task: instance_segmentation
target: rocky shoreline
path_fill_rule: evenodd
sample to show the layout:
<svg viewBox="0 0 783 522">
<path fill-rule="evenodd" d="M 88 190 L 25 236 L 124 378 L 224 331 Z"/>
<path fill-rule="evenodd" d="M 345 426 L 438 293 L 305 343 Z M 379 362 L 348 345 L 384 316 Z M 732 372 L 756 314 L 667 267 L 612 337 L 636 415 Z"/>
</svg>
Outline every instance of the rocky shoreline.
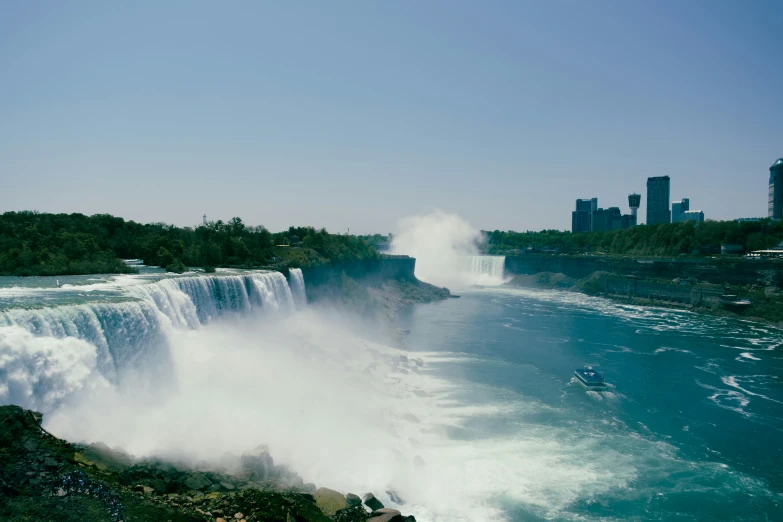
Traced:
<svg viewBox="0 0 783 522">
<path fill-rule="evenodd" d="M 139 459 L 100 443 L 84 446 L 61 440 L 41 427 L 42 415 L 16 406 L 2 406 L 0 410 L 0 519 L 11 521 L 50 520 L 66 521 L 129 521 L 156 520 L 181 522 L 415 522 L 415 518 L 386 507 L 371 493 L 359 496 L 309 484 L 284 466 L 276 465 L 266 446 L 261 445 L 236 457 L 228 457 L 219 465 L 177 463 L 154 459 Z M 118 519 L 117 510 L 106 510 L 106 494 L 120 504 L 122 517 Z M 404 502 L 392 490 L 388 494 L 399 506 Z M 73 477 L 84 477 L 88 485 L 73 484 Z"/>
<path fill-rule="evenodd" d="M 603 297 L 615 301 L 628 304 L 643 306 L 651 306 L 689 311 L 707 315 L 747 320 L 762 323 L 778 328 L 783 328 L 783 321 L 757 314 L 751 309 L 742 313 L 737 313 L 724 308 L 690 304 L 680 302 L 603 292 L 599 283 L 599 278 L 606 274 L 595 273 L 588 277 L 581 279 L 576 279 L 561 273 L 547 272 L 541 272 L 536 274 L 524 275 L 518 275 L 506 284 L 512 286 L 528 288 L 561 290 L 580 293 L 587 295 Z M 755 303 L 755 310 L 769 311 L 778 307 L 779 301 L 768 303 Z M 776 295 L 780 294 L 780 290 L 776 289 Z"/>
</svg>

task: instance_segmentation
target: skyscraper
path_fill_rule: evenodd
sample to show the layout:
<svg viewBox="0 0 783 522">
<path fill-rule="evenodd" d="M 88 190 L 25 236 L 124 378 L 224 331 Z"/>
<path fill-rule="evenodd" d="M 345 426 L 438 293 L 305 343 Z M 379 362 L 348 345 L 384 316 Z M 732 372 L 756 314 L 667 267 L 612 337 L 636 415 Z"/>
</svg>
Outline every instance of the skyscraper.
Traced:
<svg viewBox="0 0 783 522">
<path fill-rule="evenodd" d="M 647 181 L 647 218 L 646 223 L 650 225 L 666 223 L 671 223 L 671 210 L 669 209 L 670 193 L 670 176 L 661 176 L 659 177 L 650 177 Z"/>
<path fill-rule="evenodd" d="M 572 233 L 583 232 L 590 232 L 593 228 L 593 214 L 597 209 L 597 198 L 593 198 L 591 199 L 580 199 L 576 200 L 576 210 L 572 212 Z"/>
<path fill-rule="evenodd" d="M 672 207 L 671 222 L 673 223 L 683 221 L 683 214 L 689 210 L 689 198 L 682 198 L 682 200 L 677 202 L 673 202 Z"/>
<path fill-rule="evenodd" d="M 783 218 L 783 158 L 779 158 L 770 168 L 768 207 L 768 217 L 775 219 L 779 219 Z"/>
</svg>

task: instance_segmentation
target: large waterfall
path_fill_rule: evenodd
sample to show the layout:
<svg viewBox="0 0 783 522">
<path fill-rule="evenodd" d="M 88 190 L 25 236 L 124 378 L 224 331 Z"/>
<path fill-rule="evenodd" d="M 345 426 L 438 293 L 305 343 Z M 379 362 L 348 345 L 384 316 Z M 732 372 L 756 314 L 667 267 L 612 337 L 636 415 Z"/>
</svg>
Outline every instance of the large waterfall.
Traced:
<svg viewBox="0 0 783 522">
<path fill-rule="evenodd" d="M 0 312 L 0 404 L 13 403 L 46 411 L 54 407 L 72 391 L 82 385 L 88 374 L 96 370 L 98 375 L 108 383 L 118 383 L 129 369 L 141 369 L 166 374 L 170 361 L 168 332 L 172 330 L 195 330 L 222 316 L 265 314 L 290 311 L 306 301 L 302 272 L 292 270 L 292 289 L 283 275 L 277 272 L 253 272 L 231 275 L 166 277 L 155 282 L 119 286 L 121 294 L 102 302 L 48 306 L 44 300 L 39 308 L 13 308 Z"/>
<path fill-rule="evenodd" d="M 460 272 L 466 282 L 476 285 L 501 285 L 504 281 L 504 276 L 505 256 L 475 255 L 477 256 L 470 256 L 460 257 L 458 264 Z"/>
</svg>

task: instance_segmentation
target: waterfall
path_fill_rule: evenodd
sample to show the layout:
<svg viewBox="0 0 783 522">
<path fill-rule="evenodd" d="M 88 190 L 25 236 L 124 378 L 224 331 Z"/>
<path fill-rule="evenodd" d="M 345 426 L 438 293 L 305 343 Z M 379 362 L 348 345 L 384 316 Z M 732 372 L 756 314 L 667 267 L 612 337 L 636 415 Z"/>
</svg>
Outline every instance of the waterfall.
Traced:
<svg viewBox="0 0 783 522">
<path fill-rule="evenodd" d="M 290 285 L 296 306 L 300 309 L 306 307 L 307 301 L 304 279 L 303 274 L 301 269 L 295 268 L 290 270 Z"/>
<path fill-rule="evenodd" d="M 476 256 L 468 256 L 459 258 L 458 266 L 463 280 L 469 284 L 478 285 L 501 285 L 504 281 L 504 276 L 505 256 L 497 256 L 480 255 Z"/>
<path fill-rule="evenodd" d="M 14 403 L 48 412 L 71 391 L 86 385 L 91 373 L 97 373 L 104 382 L 117 384 L 127 370 L 135 369 L 165 374 L 170 365 L 169 336 L 172 329 L 194 330 L 223 316 L 294 312 L 296 299 L 284 276 L 277 272 L 255 272 L 236 275 L 225 275 L 168 277 L 155 282 L 124 287 L 122 300 L 110 302 L 94 302 L 28 309 L 12 308 L 0 312 L 0 404 Z M 304 295 L 304 280 L 299 270 L 298 275 L 292 278 L 297 304 Z"/>
</svg>

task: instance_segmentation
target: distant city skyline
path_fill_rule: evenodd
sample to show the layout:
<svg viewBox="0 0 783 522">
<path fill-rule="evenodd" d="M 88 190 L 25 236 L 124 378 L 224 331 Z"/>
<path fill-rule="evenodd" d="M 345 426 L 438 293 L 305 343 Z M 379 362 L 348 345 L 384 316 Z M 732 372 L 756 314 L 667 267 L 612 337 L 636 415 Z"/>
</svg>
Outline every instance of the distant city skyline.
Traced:
<svg viewBox="0 0 783 522">
<path fill-rule="evenodd" d="M 769 165 L 783 155 L 783 121 L 776 113 L 783 105 L 780 31 L 783 3 L 771 0 L 742 3 L 727 0 L 679 2 L 551 1 L 385 3 L 339 2 L 303 5 L 239 1 L 226 4 L 202 1 L 104 3 L 40 1 L 0 3 L 0 211 L 109 213 L 136 221 L 196 225 L 203 221 L 241 217 L 245 223 L 280 231 L 293 224 L 361 234 L 395 232 L 399 219 L 438 210 L 458 214 L 478 230 L 569 230 L 568 216 L 578 196 L 594 196 L 625 211 L 629 192 L 645 193 L 647 177 L 670 175 L 672 194 L 690 196 L 710 219 L 767 216 Z M 638 221 L 645 222 L 647 197 L 642 197 Z"/>
</svg>

